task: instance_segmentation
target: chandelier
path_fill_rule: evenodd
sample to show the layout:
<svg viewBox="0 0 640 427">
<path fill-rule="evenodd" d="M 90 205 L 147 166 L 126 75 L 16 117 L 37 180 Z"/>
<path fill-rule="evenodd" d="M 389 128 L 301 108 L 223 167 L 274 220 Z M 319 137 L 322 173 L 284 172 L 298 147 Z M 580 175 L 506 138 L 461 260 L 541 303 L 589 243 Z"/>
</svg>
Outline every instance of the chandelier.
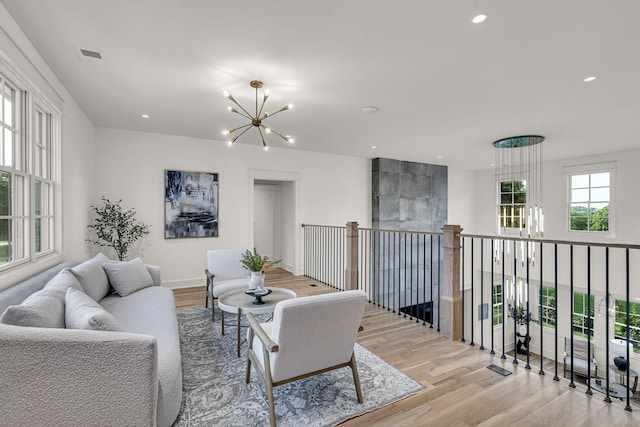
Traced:
<svg viewBox="0 0 640 427">
<path fill-rule="evenodd" d="M 265 90 L 263 94 L 261 106 L 259 103 L 258 89 L 263 88 L 263 81 L 252 80 L 249 85 L 255 89 L 255 113 L 251 114 L 243 107 L 239 104 L 229 92 L 225 91 L 224 95 L 236 105 L 240 110 L 232 106 L 227 107 L 229 111 L 236 113 L 250 120 L 250 123 L 234 128 L 230 128 L 223 131 L 223 135 L 230 135 L 237 131 L 241 131 L 227 143 L 231 145 L 234 143 L 244 134 L 253 127 L 257 128 L 261 138 L 264 150 L 268 150 L 268 146 L 265 140 L 264 133 L 269 134 L 273 133 L 290 143 L 294 142 L 293 138 L 288 135 L 284 135 L 265 125 L 263 121 L 283 111 L 293 108 L 292 104 L 285 105 L 274 113 L 263 112 L 265 104 L 269 97 L 269 91 Z"/>
<path fill-rule="evenodd" d="M 535 238 L 540 238 L 544 236 L 544 213 L 542 205 L 542 143 L 545 138 L 537 135 L 526 135 L 501 139 L 493 143 L 495 150 L 495 174 L 497 194 L 497 228 L 498 234 L 508 231 L 518 231 L 520 237 Z"/>
</svg>

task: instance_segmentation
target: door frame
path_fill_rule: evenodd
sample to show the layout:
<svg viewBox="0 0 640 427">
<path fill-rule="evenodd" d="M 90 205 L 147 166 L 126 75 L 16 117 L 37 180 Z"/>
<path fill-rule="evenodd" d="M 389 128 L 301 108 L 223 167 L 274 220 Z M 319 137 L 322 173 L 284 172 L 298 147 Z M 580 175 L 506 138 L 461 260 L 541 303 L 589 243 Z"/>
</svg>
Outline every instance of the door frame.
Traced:
<svg viewBox="0 0 640 427">
<path fill-rule="evenodd" d="M 253 248 L 254 244 L 254 187 L 256 181 L 262 181 L 287 182 L 293 184 L 293 200 L 294 210 L 293 215 L 294 219 L 293 230 L 293 259 L 291 263 L 294 275 L 300 275 L 304 273 L 300 261 L 302 258 L 301 252 L 302 248 L 301 240 L 300 203 L 300 174 L 296 172 L 276 171 L 271 170 L 249 169 L 249 187 L 248 191 L 249 195 L 248 206 L 248 235 L 249 243 L 248 247 Z"/>
</svg>

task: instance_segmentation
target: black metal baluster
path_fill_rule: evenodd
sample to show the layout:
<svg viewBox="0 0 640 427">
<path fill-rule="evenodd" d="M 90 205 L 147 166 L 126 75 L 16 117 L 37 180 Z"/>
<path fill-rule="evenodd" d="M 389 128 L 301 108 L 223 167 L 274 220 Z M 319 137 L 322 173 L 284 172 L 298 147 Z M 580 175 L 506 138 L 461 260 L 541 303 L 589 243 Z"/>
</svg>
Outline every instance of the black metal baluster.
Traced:
<svg viewBox="0 0 640 427">
<path fill-rule="evenodd" d="M 423 236 L 423 301 L 424 303 L 422 307 L 423 307 L 423 315 L 422 317 L 423 321 L 423 325 L 426 325 L 426 310 L 427 306 L 426 293 L 426 239 L 427 235 L 425 233 Z"/>
<path fill-rule="evenodd" d="M 465 328 L 465 273 L 465 239 L 466 238 L 462 237 L 461 246 L 461 250 L 462 254 L 461 259 L 461 280 L 462 284 L 461 289 L 462 308 L 461 329 L 462 329 L 461 334 L 462 335 L 461 342 L 465 342 L 465 334 L 464 336 Z M 433 248 L 432 250 L 432 265 L 433 263 Z"/>
<path fill-rule="evenodd" d="M 434 313 L 433 290 L 433 258 L 434 260 L 433 253 L 433 235 L 430 235 L 430 266 L 429 270 L 430 272 L 430 302 L 431 306 L 430 313 L 430 329 L 433 329 L 434 317 Z M 463 319 L 464 321 L 464 316 Z"/>
<path fill-rule="evenodd" d="M 554 368 L 554 381 L 559 381 L 558 372 L 558 331 L 557 316 L 558 284 L 558 247 L 557 243 L 554 243 L 554 328 L 555 352 L 554 361 L 555 359 Z"/>
<path fill-rule="evenodd" d="M 505 289 L 505 266 L 506 262 L 505 255 L 505 242 L 504 238 L 501 242 L 501 248 L 502 270 L 502 277 L 501 281 L 502 285 L 501 289 L 502 305 L 502 352 L 501 359 L 506 359 L 505 351 L 506 339 L 506 323 L 507 319 L 506 312 Z"/>
<path fill-rule="evenodd" d="M 530 281 L 530 251 L 529 247 L 531 242 L 527 242 L 526 247 L 526 254 L 525 258 L 526 264 L 526 290 L 525 288 L 526 296 L 526 309 L 527 313 L 526 324 L 526 337 L 525 335 L 524 340 L 526 347 L 526 364 L 525 369 L 531 369 L 530 362 L 530 322 L 529 318 L 530 314 L 530 305 L 529 301 L 530 295 L 529 289 Z M 541 362 L 542 360 L 542 354 L 541 356 Z"/>
<path fill-rule="evenodd" d="M 539 276 L 540 278 L 539 289 L 540 325 L 540 352 L 541 358 L 539 374 L 541 375 L 545 375 L 544 366 L 544 357 L 543 334 L 543 321 L 542 317 L 543 287 L 543 244 L 544 243 L 540 242 L 539 249 Z"/>
<path fill-rule="evenodd" d="M 494 347 L 494 314 L 493 312 L 494 296 L 493 292 L 494 288 L 494 261 L 495 260 L 491 259 L 491 275 L 490 288 L 491 290 L 490 309 L 487 311 L 490 312 L 490 320 L 491 342 L 491 349 L 490 354 L 495 354 Z M 491 257 L 493 257 L 494 251 L 494 240 L 492 237 L 491 242 Z"/>
<path fill-rule="evenodd" d="M 480 310 L 483 311 L 484 309 L 484 238 L 481 238 L 480 241 L 480 299 Z M 484 343 L 484 313 L 481 312 L 479 318 L 480 316 L 480 345 L 479 350 L 485 350 Z"/>
<path fill-rule="evenodd" d="M 514 239 L 513 244 L 513 272 L 514 274 L 513 279 L 514 301 L 514 308 L 516 311 L 514 311 L 514 344 L 513 348 L 514 356 L 513 364 L 519 364 L 517 357 L 517 315 L 516 317 L 517 310 L 517 284 L 516 286 L 517 278 L 517 243 Z"/>
<path fill-rule="evenodd" d="M 629 347 L 630 339 L 630 275 L 629 248 L 626 248 L 625 254 L 626 256 L 626 360 L 630 362 L 630 351 Z M 626 396 L 627 400 L 626 403 L 625 410 L 631 412 L 632 410 L 630 403 L 630 370 L 628 367 L 626 370 Z"/>
<path fill-rule="evenodd" d="M 471 337 L 470 346 L 475 346 L 474 339 L 474 322 L 475 324 L 473 313 L 474 315 L 474 275 L 475 277 L 474 270 L 474 238 L 472 237 L 470 241 L 471 247 L 471 263 L 470 267 L 471 273 L 471 311 L 470 309 L 471 315 L 470 320 L 471 328 Z"/>
<path fill-rule="evenodd" d="M 591 363 L 591 328 L 592 324 L 591 311 L 591 248 L 590 244 L 587 248 L 587 387 L 586 394 L 591 395 L 593 394 L 591 387 L 591 377 L 590 373 Z"/>
<path fill-rule="evenodd" d="M 570 345 L 571 349 L 570 360 L 570 382 L 569 387 L 574 388 L 576 387 L 574 380 L 574 337 L 573 324 L 574 302 L 574 282 L 573 259 L 573 245 L 570 245 L 570 311 L 571 325 Z"/>
<path fill-rule="evenodd" d="M 609 288 L 610 284 L 609 279 L 609 249 L 608 245 L 605 249 L 605 280 L 606 304 L 605 327 L 605 336 L 606 340 L 605 351 L 605 361 L 609 362 L 609 315 L 610 317 L 609 309 L 611 301 L 610 300 L 610 292 Z M 608 403 L 611 403 L 610 393 L 609 389 L 610 379 L 610 370 L 606 368 L 606 395 L 604 401 Z"/>
<path fill-rule="evenodd" d="M 404 311 L 404 316 L 402 317 L 407 317 L 406 313 L 407 301 L 407 235 L 408 234 L 404 233 Z"/>
<path fill-rule="evenodd" d="M 413 232 L 410 235 L 410 262 L 409 269 L 410 267 L 409 276 L 410 277 L 409 284 L 409 320 L 412 320 L 413 308 Z"/>
<path fill-rule="evenodd" d="M 438 235 L 438 301 L 437 299 L 438 307 L 438 317 L 437 330 L 439 333 L 440 329 L 440 314 L 439 305 L 440 300 L 441 278 L 441 274 L 440 270 L 441 260 L 441 235 Z"/>
<path fill-rule="evenodd" d="M 391 235 L 389 231 L 387 234 L 387 274 L 387 278 L 386 278 L 388 285 L 387 306 L 387 310 L 390 311 L 392 303 L 392 286 L 391 273 L 390 275 L 391 269 L 391 263 L 394 259 L 394 255 L 392 254 L 390 245 L 391 239 Z"/>
</svg>

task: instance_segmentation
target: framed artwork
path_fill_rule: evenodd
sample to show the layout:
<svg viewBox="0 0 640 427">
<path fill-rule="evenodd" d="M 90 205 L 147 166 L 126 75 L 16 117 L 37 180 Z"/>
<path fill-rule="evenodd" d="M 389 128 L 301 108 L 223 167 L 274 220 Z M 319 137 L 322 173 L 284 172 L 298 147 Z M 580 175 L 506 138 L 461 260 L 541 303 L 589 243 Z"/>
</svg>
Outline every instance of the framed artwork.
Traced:
<svg viewBox="0 0 640 427">
<path fill-rule="evenodd" d="M 218 173 L 165 170 L 165 239 L 207 237 L 218 237 Z"/>
</svg>

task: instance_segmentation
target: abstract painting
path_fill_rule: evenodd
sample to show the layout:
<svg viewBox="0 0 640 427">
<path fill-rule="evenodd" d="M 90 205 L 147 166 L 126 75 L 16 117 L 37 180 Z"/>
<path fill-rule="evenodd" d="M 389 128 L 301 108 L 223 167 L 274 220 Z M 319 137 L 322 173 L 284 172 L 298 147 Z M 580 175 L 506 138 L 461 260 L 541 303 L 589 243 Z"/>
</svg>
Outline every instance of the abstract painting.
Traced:
<svg viewBox="0 0 640 427">
<path fill-rule="evenodd" d="M 218 174 L 214 173 L 165 170 L 165 239 L 203 237 L 218 237 Z"/>
</svg>

